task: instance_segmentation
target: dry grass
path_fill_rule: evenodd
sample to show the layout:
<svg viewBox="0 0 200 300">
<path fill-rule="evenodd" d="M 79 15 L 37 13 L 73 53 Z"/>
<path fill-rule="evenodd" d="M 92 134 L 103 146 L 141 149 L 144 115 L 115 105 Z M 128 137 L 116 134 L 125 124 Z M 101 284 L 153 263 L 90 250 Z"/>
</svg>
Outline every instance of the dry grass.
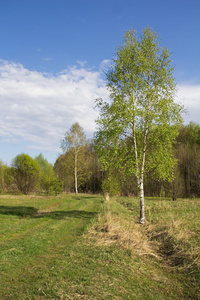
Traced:
<svg viewBox="0 0 200 300">
<path fill-rule="evenodd" d="M 100 247 L 115 244 L 122 248 L 130 251 L 135 254 L 139 255 L 152 256 L 159 260 L 162 258 L 155 250 L 154 243 L 149 240 L 145 232 L 139 223 L 135 223 L 134 219 L 130 217 L 125 219 L 120 213 L 116 214 L 109 209 L 107 204 L 108 211 L 103 213 L 98 216 L 98 219 L 89 230 L 87 235 L 87 239 L 88 239 L 93 243 Z"/>
<path fill-rule="evenodd" d="M 154 245 L 154 249 L 157 249 L 157 254 L 162 257 L 163 264 L 171 268 L 171 270 L 184 271 L 196 285 L 200 278 L 200 241 L 199 236 L 200 232 L 199 214 L 200 210 L 199 199 L 179 199 L 178 201 L 174 202 L 168 200 L 156 201 L 146 201 L 146 210 L 148 217 L 145 227 L 147 237 Z"/>
<path fill-rule="evenodd" d="M 147 205 L 147 210 L 150 217 L 144 226 L 139 225 L 132 216 L 132 208 L 129 215 L 122 212 L 116 211 L 112 203 L 113 199 L 109 201 L 106 201 L 104 211 L 99 215 L 97 220 L 90 229 L 86 238 L 100 247 L 115 244 L 122 248 L 130 251 L 132 255 L 147 256 L 151 256 L 162 262 L 165 266 L 176 268 L 190 270 L 194 265 L 197 270 L 200 266 L 200 248 L 198 244 L 194 246 L 193 242 L 197 239 L 198 235 L 194 230 L 193 227 L 188 226 L 188 220 L 183 218 L 183 214 L 175 218 L 173 209 L 171 202 L 165 202 L 165 201 L 158 203 L 157 207 L 151 207 Z M 156 217 L 154 217 L 158 210 L 164 216 L 161 218 L 159 212 Z"/>
<path fill-rule="evenodd" d="M 100 248 L 113 245 L 117 248 L 127 250 L 133 260 L 140 261 L 143 268 L 141 272 L 147 276 L 144 270 L 148 264 L 148 268 L 154 267 L 149 279 L 162 284 L 173 287 L 178 286 L 178 282 L 183 286 L 179 291 L 177 287 L 176 299 L 189 299 L 199 299 L 200 292 L 199 288 L 200 280 L 200 241 L 199 236 L 200 232 L 199 221 L 200 204 L 198 200 L 197 201 L 189 199 L 176 201 L 176 203 L 168 200 L 159 201 L 155 200 L 146 201 L 146 221 L 145 225 L 140 225 L 137 221 L 138 217 L 137 200 L 128 198 L 119 198 L 115 200 L 111 198 L 110 201 L 106 201 L 104 210 L 89 231 L 87 238 L 91 243 L 96 245 Z M 177 277 L 177 282 L 172 280 L 171 275 Z"/>
</svg>

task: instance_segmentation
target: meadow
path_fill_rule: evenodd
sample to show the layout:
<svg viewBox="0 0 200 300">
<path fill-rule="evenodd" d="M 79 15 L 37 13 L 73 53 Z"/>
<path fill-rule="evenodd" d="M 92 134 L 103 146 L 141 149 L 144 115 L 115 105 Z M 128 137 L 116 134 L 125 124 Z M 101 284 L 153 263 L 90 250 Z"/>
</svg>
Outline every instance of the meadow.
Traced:
<svg viewBox="0 0 200 300">
<path fill-rule="evenodd" d="M 131 197 L 112 198 L 107 202 L 102 195 L 85 195 L 63 194 L 59 196 L 0 196 L 0 299 L 161 299 L 200 299 L 200 199 L 179 199 L 175 201 L 164 199 L 146 198 L 146 222 L 144 226 L 138 223 L 139 209 L 139 200 Z"/>
</svg>

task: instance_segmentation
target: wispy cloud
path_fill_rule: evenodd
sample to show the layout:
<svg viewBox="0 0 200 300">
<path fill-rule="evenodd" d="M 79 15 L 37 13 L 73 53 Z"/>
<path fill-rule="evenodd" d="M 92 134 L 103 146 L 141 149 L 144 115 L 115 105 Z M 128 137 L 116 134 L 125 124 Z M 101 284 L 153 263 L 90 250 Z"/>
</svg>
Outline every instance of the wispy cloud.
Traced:
<svg viewBox="0 0 200 300">
<path fill-rule="evenodd" d="M 79 61 L 78 59 L 77 63 L 83 68 L 87 63 L 87 61 Z"/>
<path fill-rule="evenodd" d="M 0 135 L 11 142 L 16 141 L 17 137 L 21 138 L 31 143 L 31 147 L 35 149 L 57 151 L 58 149 L 55 144 L 59 145 L 61 139 L 74 122 L 79 122 L 87 134 L 92 136 L 95 129 L 95 123 L 94 121 L 97 117 L 97 112 L 94 111 L 94 99 L 98 97 L 107 97 L 107 92 L 104 81 L 100 78 L 100 72 L 84 68 L 71 67 L 55 75 L 28 70 L 19 64 L 5 61 L 0 61 L 0 102 L 1 106 L 0 115 Z"/>
<path fill-rule="evenodd" d="M 112 62 L 113 61 L 109 59 L 105 59 L 101 62 L 100 66 L 100 70 L 104 72 L 108 69 L 109 69 L 110 65 L 111 67 Z"/>
<path fill-rule="evenodd" d="M 47 57 L 42 59 L 44 60 L 42 61 L 47 61 L 47 62 L 52 60 L 52 58 Z"/>
</svg>

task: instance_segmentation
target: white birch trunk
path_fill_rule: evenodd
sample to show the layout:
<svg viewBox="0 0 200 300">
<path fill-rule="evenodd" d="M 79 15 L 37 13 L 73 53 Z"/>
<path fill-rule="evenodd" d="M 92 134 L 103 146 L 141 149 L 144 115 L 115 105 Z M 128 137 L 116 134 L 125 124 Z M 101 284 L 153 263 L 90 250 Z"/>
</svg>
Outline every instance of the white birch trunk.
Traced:
<svg viewBox="0 0 200 300">
<path fill-rule="evenodd" d="M 145 162 L 146 152 L 147 142 L 148 128 L 148 124 L 147 122 L 144 135 L 143 146 L 143 151 L 141 167 L 140 174 L 139 184 L 140 202 L 140 215 L 139 222 L 140 224 L 144 224 L 145 222 L 145 213 L 144 196 L 144 172 Z"/>
<path fill-rule="evenodd" d="M 144 197 L 144 192 L 143 177 L 140 182 L 139 188 L 140 198 L 140 215 L 139 222 L 140 224 L 144 224 L 145 220 L 145 212 Z"/>
<path fill-rule="evenodd" d="M 133 121 L 133 134 L 134 146 L 135 154 L 136 170 L 136 174 L 137 182 L 139 190 L 140 202 L 140 215 L 139 222 L 140 224 L 144 224 L 145 220 L 145 215 L 144 196 L 144 189 L 143 178 L 145 161 L 146 145 L 148 129 L 147 125 L 146 128 L 144 137 L 142 161 L 139 169 L 138 155 L 137 150 L 136 130 L 135 125 L 135 121 Z M 134 111 L 135 109 L 135 100 L 134 91 L 133 93 L 133 99 Z"/>
<path fill-rule="evenodd" d="M 75 149 L 75 193 L 78 194 L 78 190 L 77 179 L 77 152 Z"/>
</svg>

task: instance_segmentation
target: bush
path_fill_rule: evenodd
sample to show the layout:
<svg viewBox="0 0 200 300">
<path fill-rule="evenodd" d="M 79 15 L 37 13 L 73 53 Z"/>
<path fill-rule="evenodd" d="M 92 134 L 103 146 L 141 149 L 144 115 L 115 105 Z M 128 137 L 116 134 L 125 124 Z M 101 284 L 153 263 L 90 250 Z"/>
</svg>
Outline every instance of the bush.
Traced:
<svg viewBox="0 0 200 300">
<path fill-rule="evenodd" d="M 109 175 L 107 179 L 104 179 L 102 186 L 102 191 L 103 189 L 104 194 L 109 194 L 109 196 L 115 196 L 120 195 L 120 184 L 119 180 L 116 176 L 112 175 Z"/>
<path fill-rule="evenodd" d="M 18 189 L 24 194 L 28 194 L 33 191 L 34 191 L 39 187 L 40 181 L 41 170 L 39 164 L 27 154 L 20 154 L 14 158 L 12 165 L 13 169 L 13 173 L 16 183 Z"/>
</svg>

